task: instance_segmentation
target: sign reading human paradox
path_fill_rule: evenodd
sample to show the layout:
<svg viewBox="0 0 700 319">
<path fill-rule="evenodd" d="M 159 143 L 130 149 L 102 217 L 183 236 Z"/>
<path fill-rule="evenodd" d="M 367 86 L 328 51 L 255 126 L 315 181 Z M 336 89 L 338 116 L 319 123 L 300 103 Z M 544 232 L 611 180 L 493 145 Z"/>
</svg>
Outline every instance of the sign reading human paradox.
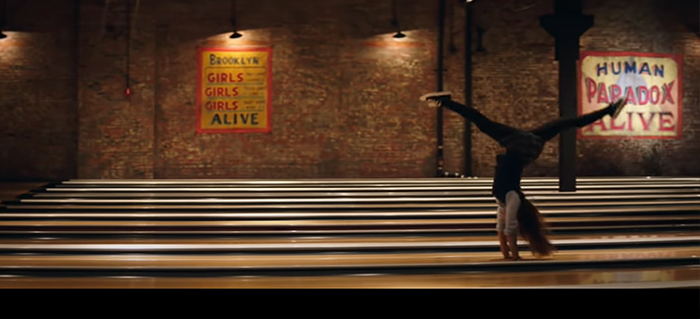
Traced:
<svg viewBox="0 0 700 319">
<path fill-rule="evenodd" d="M 198 53 L 197 128 L 198 133 L 237 133 L 270 132 L 271 78 L 271 47 L 262 48 L 237 48 L 233 49 L 199 48 Z"/>
<path fill-rule="evenodd" d="M 628 104 L 616 120 L 608 116 L 590 125 L 579 130 L 579 138 L 662 138 L 677 139 L 681 137 L 682 125 L 682 59 L 681 55 L 621 52 L 581 52 L 578 71 L 579 81 L 578 111 L 579 115 L 598 110 L 621 98 L 627 98 Z"/>
</svg>

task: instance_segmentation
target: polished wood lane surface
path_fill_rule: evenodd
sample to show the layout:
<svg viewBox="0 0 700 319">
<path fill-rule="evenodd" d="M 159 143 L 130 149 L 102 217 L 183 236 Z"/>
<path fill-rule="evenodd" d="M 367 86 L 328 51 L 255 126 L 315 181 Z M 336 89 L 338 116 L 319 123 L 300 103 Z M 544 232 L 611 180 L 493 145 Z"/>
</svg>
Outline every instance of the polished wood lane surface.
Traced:
<svg viewBox="0 0 700 319">
<path fill-rule="evenodd" d="M 193 204 L 181 201 L 177 204 L 161 202 L 154 202 L 130 203 L 117 204 L 106 202 L 99 204 L 89 203 L 88 200 L 76 201 L 34 203 L 30 202 L 8 202 L 3 206 L 15 210 L 35 210 L 48 209 L 57 211 L 64 210 L 191 210 L 239 210 L 262 209 L 383 209 L 444 209 L 448 208 L 455 209 L 492 208 L 496 207 L 492 199 L 490 203 L 484 202 L 473 203 L 462 201 L 447 203 L 432 197 L 428 202 L 416 202 L 406 199 L 392 203 L 384 203 L 380 201 L 373 203 L 366 203 L 352 202 L 356 199 L 350 199 L 342 203 L 322 202 L 294 203 L 285 202 L 275 203 L 261 202 L 256 204 L 242 203 L 223 204 L 216 200 L 211 200 L 207 203 Z M 645 205 L 649 206 L 690 205 L 700 205 L 700 200 L 689 199 L 675 200 L 649 199 L 650 200 L 618 201 L 604 201 L 572 202 L 568 201 L 554 202 L 533 202 L 538 208 L 545 207 L 564 207 L 568 206 L 575 207 L 618 206 L 622 205 L 635 206 Z"/>
<path fill-rule="evenodd" d="M 363 192 L 432 191 L 469 191 L 478 193 L 491 192 L 491 185 L 452 185 L 443 183 L 434 185 L 420 185 L 412 186 L 398 185 L 384 186 L 380 185 L 350 186 L 322 186 L 264 187 L 233 185 L 229 186 L 225 185 L 208 186 L 186 185 L 151 186 L 145 185 L 123 185 L 117 186 L 103 185 L 87 187 L 86 186 L 76 187 L 60 185 L 53 187 L 43 187 L 35 188 L 39 191 L 54 192 L 110 192 L 114 191 L 121 192 L 243 192 L 251 193 L 262 192 L 281 192 L 290 193 L 313 192 Z M 700 183 L 692 184 L 673 184 L 636 184 L 592 185 L 577 185 L 577 191 L 600 192 L 614 190 L 615 192 L 636 190 L 643 191 L 647 190 L 656 191 L 660 189 L 675 190 L 687 190 L 700 188 Z M 534 191 L 544 191 L 558 193 L 559 185 L 523 185 L 522 189 L 527 193 Z"/>
<path fill-rule="evenodd" d="M 475 218 L 473 219 L 376 219 L 358 220 L 354 219 L 348 220 L 339 219 L 319 220 L 308 219 L 302 220 L 246 220 L 224 221 L 217 220 L 209 221 L 192 220 L 180 221 L 135 221 L 129 220 L 107 221 L 79 221 L 54 221 L 50 220 L 44 221 L 22 221 L 8 220 L 0 222 L 0 227 L 50 227 L 73 226 L 98 227 L 171 227 L 186 226 L 191 228 L 198 227 L 246 227 L 269 226 L 283 227 L 348 226 L 419 225 L 446 225 L 495 224 L 494 218 Z M 594 222 L 598 223 L 611 222 L 631 223 L 639 221 L 664 222 L 700 222 L 700 215 L 682 215 L 672 216 L 646 216 L 602 217 L 550 217 L 546 220 L 548 224 L 567 223 L 579 223 Z"/>
<path fill-rule="evenodd" d="M 485 287 L 579 286 L 593 283 L 700 286 L 700 178 L 580 178 L 575 193 L 559 193 L 556 178 L 533 178 L 522 181 L 527 196 L 539 207 L 554 232 L 550 238 L 559 250 L 553 257 L 533 259 L 522 240 L 524 262 L 502 261 L 494 233 L 496 204 L 490 193 L 491 179 L 241 180 L 74 180 L 42 185 L 0 206 L 0 285 L 55 287 L 164 287 L 246 287 L 250 288 L 311 287 Z M 584 269 L 588 269 L 587 276 L 574 276 Z"/>
<path fill-rule="evenodd" d="M 457 202 L 465 204 L 484 202 L 491 204 L 495 203 L 493 196 L 487 196 L 479 197 L 475 196 L 449 197 L 405 197 L 391 196 L 379 198 L 372 197 L 352 198 L 335 196 L 328 198 L 196 198 L 36 198 L 20 199 L 20 203 L 38 204 L 124 204 L 187 204 L 191 205 L 202 204 L 243 204 L 266 203 L 306 203 L 321 204 L 330 202 L 339 204 L 344 203 L 395 203 L 410 202 L 414 203 L 429 202 L 443 203 L 450 202 Z M 567 196 L 562 194 L 551 196 L 529 196 L 528 198 L 541 204 L 547 204 L 551 202 L 564 201 L 571 205 L 591 204 L 582 200 L 596 200 L 595 205 L 603 205 L 612 203 L 619 204 L 621 200 L 636 200 L 624 203 L 644 204 L 650 202 L 656 202 L 671 203 L 673 199 L 685 200 L 689 203 L 700 204 L 700 194 L 667 194 L 661 199 L 650 198 L 644 195 L 623 195 Z M 601 200 L 616 200 L 613 202 Z"/>
<path fill-rule="evenodd" d="M 160 211 L 156 212 L 140 210 L 114 211 L 53 211 L 40 210 L 4 211 L 0 210 L 0 219 L 30 219 L 34 218 L 53 219 L 112 219 L 116 218 L 139 219 L 169 219 L 178 218 L 201 219 L 278 219 L 301 218 L 378 217 L 466 217 L 487 216 L 495 219 L 496 211 L 495 206 L 488 209 L 436 209 L 414 210 L 356 210 L 352 211 L 332 210 L 295 210 L 271 212 L 267 211 L 240 211 L 234 212 L 201 210 L 181 212 L 177 211 Z M 611 216 L 620 216 L 638 214 L 650 215 L 659 214 L 696 214 L 700 209 L 700 205 L 656 206 L 604 207 L 582 208 L 577 207 L 559 208 L 546 208 L 540 209 L 540 213 L 545 216 L 564 215 L 588 215 L 605 214 Z"/>
<path fill-rule="evenodd" d="M 119 235 L 142 234 L 158 235 L 227 234 L 231 235 L 260 234 L 319 234 L 382 233 L 387 234 L 441 232 L 492 232 L 495 227 L 494 218 L 477 220 L 441 220 L 437 219 L 413 220 L 283 220 L 203 221 L 152 221 L 148 220 L 138 221 L 131 220 L 103 221 L 62 221 L 44 220 L 0 221 L 0 234 L 50 235 L 89 234 L 110 234 Z M 645 218 L 594 218 L 571 221 L 565 218 L 560 221 L 547 218 L 550 229 L 559 232 L 584 231 L 589 232 L 639 230 L 644 229 L 653 230 L 663 228 L 663 231 L 678 229 L 694 230 L 699 228 L 700 220 L 695 216 L 671 216 L 653 217 Z"/>
<path fill-rule="evenodd" d="M 235 255 L 210 255 L 202 254 L 182 255 L 134 254 L 99 255 L 0 255 L 0 270 L 25 270 L 48 269 L 93 270 L 101 269 L 146 270 L 182 269 L 187 270 L 212 270 L 291 269 L 385 268 L 388 272 L 403 267 L 417 267 L 466 266 L 478 264 L 480 266 L 496 265 L 512 267 L 516 272 L 519 267 L 518 263 L 537 263 L 541 265 L 551 265 L 556 263 L 571 262 L 599 263 L 620 260 L 641 262 L 656 259 L 697 259 L 700 263 L 700 247 L 674 247 L 663 250 L 656 248 L 644 248 L 593 250 L 561 251 L 552 256 L 541 258 L 531 256 L 526 252 L 522 253 L 524 260 L 518 262 L 504 261 L 499 252 L 441 253 L 428 253 L 344 254 L 264 255 L 251 254 Z"/>
<path fill-rule="evenodd" d="M 282 235 L 341 235 L 380 234 L 384 235 L 395 234 L 422 234 L 429 233 L 433 234 L 466 233 L 495 233 L 495 229 L 489 228 L 435 227 L 422 227 L 418 228 L 387 228 L 345 229 L 341 228 L 331 229 L 316 229 L 312 228 L 300 229 L 273 229 L 269 228 L 245 229 L 208 230 L 202 227 L 196 230 L 189 229 L 185 231 L 174 229 L 130 229 L 126 228 L 118 229 L 87 229 L 45 228 L 31 229 L 21 228 L 0 231 L 0 235 L 25 237 L 48 236 L 122 236 L 126 238 L 134 236 L 217 236 Z M 626 225 L 604 226 L 594 224 L 587 226 L 550 226 L 549 230 L 554 233 L 599 233 L 624 232 L 644 230 L 651 232 L 667 233 L 682 230 L 690 230 L 694 231 L 698 229 L 698 224 L 680 223 L 682 224 L 653 225 Z"/>
<path fill-rule="evenodd" d="M 130 244 L 137 245 L 141 244 L 170 245 L 222 245 L 237 244 L 244 245 L 267 244 L 290 245 L 326 243 L 331 244 L 338 244 L 349 243 L 353 244 L 372 243 L 421 243 L 462 242 L 496 242 L 498 237 L 481 235 L 467 236 L 445 235 L 404 235 L 382 236 L 363 235 L 361 236 L 307 236 L 223 237 L 176 237 L 172 238 L 140 237 L 102 238 L 97 237 L 77 238 L 44 237 L 36 238 L 6 238 L 0 237 L 0 246 L 15 245 L 21 246 L 37 244 L 44 245 L 77 245 L 81 244 L 108 245 Z M 696 231 L 681 231 L 665 233 L 652 233 L 639 231 L 615 234 L 554 234 L 549 236 L 550 240 L 558 242 L 575 242 L 588 240 L 592 242 L 598 241 L 603 242 L 627 241 L 632 242 L 647 239 L 688 239 L 692 241 L 700 238 L 700 234 Z"/>
<path fill-rule="evenodd" d="M 115 277 L 34 277 L 12 276 L 0 277 L 0 288 L 30 288 L 59 289 L 63 288 L 144 289 L 189 288 L 230 288 L 253 289 L 279 288 L 283 289 L 298 288 L 333 288 L 337 289 L 370 288 L 402 289 L 407 288 L 482 288 L 545 287 L 549 288 L 566 287 L 584 287 L 591 284 L 594 288 L 643 287 L 653 288 L 660 287 L 700 287 L 700 266 L 690 267 L 635 269 L 607 270 L 587 270 L 538 273 L 463 273 L 420 275 L 391 275 L 369 274 L 358 276 L 314 276 L 292 277 L 253 277 L 249 276 L 233 277 L 180 277 L 176 278 L 160 277 L 119 276 Z"/>
<path fill-rule="evenodd" d="M 322 192 L 250 192 L 227 189 L 208 190 L 180 188 L 176 189 L 155 189 L 139 188 L 115 189 L 104 188 L 100 189 L 48 189 L 44 192 L 27 193 L 28 198 L 65 198 L 70 197 L 95 198 L 148 198 L 152 197 L 167 198 L 194 198 L 198 197 L 243 198 L 266 197 L 282 198 L 287 197 L 291 198 L 298 197 L 370 197 L 411 196 L 421 197 L 430 196 L 441 197 L 454 196 L 472 196 L 487 197 L 492 200 L 492 194 L 490 190 L 478 191 L 433 191 L 427 190 L 405 191 L 379 191 L 369 192 L 357 191 L 335 192 L 328 191 Z M 696 194 L 700 192 L 700 188 L 687 188 L 682 189 L 653 189 L 633 190 L 629 189 L 615 190 L 616 194 L 623 195 L 646 196 L 677 194 Z M 583 198 L 593 196 L 612 196 L 609 190 L 584 190 L 565 195 L 568 197 Z M 531 190 L 526 192 L 526 196 L 561 195 L 559 191 L 549 191 Z"/>
<path fill-rule="evenodd" d="M 362 242 L 307 242 L 229 243 L 199 243 L 195 242 L 173 243 L 136 243 L 132 242 L 94 243 L 88 240 L 78 243 L 65 243 L 48 241 L 27 243 L 0 243 L 0 252 L 9 253 L 69 252 L 92 253 L 198 253 L 277 252 L 324 252 L 389 251 L 394 252 L 403 251 L 448 250 L 489 250 L 498 251 L 498 242 L 494 240 L 482 241 L 431 241 L 427 238 L 421 241 L 402 241 L 398 240 Z M 599 249 L 619 247 L 633 247 L 654 246 L 660 249 L 666 249 L 668 245 L 674 245 L 678 247 L 697 246 L 700 242 L 700 236 L 685 236 L 679 237 L 628 238 L 582 239 L 553 239 L 552 243 L 559 249 L 578 249 L 595 247 Z"/>
<path fill-rule="evenodd" d="M 486 177 L 478 177 L 474 178 L 391 178 L 387 179 L 373 178 L 311 179 L 72 179 L 60 182 L 60 184 L 67 185 L 171 185 L 204 185 L 208 184 L 215 185 L 226 185 L 235 184 L 257 186 L 280 185 L 319 185 L 348 184 L 352 185 L 365 184 L 379 185 L 412 184 L 429 184 L 433 183 L 444 184 L 488 184 L 492 182 L 492 178 Z M 576 177 L 577 184 L 617 184 L 626 183 L 639 184 L 672 183 L 678 184 L 687 183 L 700 183 L 700 177 L 672 177 L 666 176 L 660 177 L 617 176 L 613 177 Z M 523 177 L 522 184 L 558 184 L 558 178 L 552 177 Z"/>
</svg>

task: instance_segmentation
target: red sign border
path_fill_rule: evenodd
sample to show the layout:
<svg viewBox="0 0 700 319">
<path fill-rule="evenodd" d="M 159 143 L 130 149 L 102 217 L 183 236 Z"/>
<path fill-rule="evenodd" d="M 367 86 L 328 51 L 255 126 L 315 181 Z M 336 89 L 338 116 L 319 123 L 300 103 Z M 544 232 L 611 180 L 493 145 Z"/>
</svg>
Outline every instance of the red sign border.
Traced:
<svg viewBox="0 0 700 319">
<path fill-rule="evenodd" d="M 626 56 L 649 57 L 654 57 L 669 58 L 676 62 L 678 69 L 678 119 L 677 123 L 678 129 L 678 133 L 674 136 L 584 136 L 581 129 L 577 130 L 578 139 L 596 140 L 607 139 L 621 139 L 646 140 L 651 139 L 678 140 L 682 139 L 682 132 L 683 128 L 682 124 L 683 112 L 683 74 L 682 70 L 683 64 L 683 54 L 653 53 L 624 51 L 620 52 L 590 51 L 581 51 L 579 60 L 577 62 L 577 111 L 579 116 L 582 115 L 582 97 L 584 93 L 581 89 L 582 79 L 581 64 L 585 57 L 592 56 Z"/>
<path fill-rule="evenodd" d="M 271 118 L 272 90 L 272 46 L 246 46 L 244 47 L 227 48 L 217 47 L 199 47 L 197 51 L 197 95 L 196 100 L 197 114 L 196 118 L 197 124 L 197 134 L 218 133 L 271 133 Z M 202 112 L 201 108 L 202 98 L 201 94 L 202 90 L 202 55 L 204 51 L 223 52 L 235 52 L 246 51 L 267 52 L 267 100 L 266 107 L 267 119 L 266 128 L 260 129 L 224 129 L 220 130 L 212 129 L 201 129 L 201 122 Z"/>
</svg>

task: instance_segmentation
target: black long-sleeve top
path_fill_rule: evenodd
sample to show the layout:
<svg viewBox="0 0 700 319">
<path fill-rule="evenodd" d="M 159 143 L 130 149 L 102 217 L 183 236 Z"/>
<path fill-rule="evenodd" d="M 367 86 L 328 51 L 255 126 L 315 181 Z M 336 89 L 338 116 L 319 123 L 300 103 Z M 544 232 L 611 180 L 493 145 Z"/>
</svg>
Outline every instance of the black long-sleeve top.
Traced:
<svg viewBox="0 0 700 319">
<path fill-rule="evenodd" d="M 522 173 L 526 163 L 518 156 L 506 153 L 507 154 L 501 154 L 497 156 L 497 166 L 496 164 L 494 179 L 492 187 L 492 194 L 499 200 L 504 203 L 506 195 L 509 191 L 516 191 L 522 199 L 523 195 L 520 185 Z"/>
</svg>

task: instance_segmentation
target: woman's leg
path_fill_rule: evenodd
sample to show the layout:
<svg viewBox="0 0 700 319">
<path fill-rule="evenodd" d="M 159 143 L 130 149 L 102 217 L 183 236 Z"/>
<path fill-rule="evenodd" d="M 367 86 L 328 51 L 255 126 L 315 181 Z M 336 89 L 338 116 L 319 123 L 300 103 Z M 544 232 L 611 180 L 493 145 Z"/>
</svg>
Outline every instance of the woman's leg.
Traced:
<svg viewBox="0 0 700 319">
<path fill-rule="evenodd" d="M 537 135 L 545 141 L 549 141 L 562 131 L 566 129 L 575 127 L 578 128 L 589 125 L 607 115 L 610 115 L 614 117 L 619 114 L 622 109 L 626 104 L 626 101 L 619 100 L 614 103 L 609 104 L 608 107 L 581 116 L 573 119 L 562 119 L 553 121 L 546 124 L 541 127 L 531 131 L 533 133 Z"/>
<path fill-rule="evenodd" d="M 508 247 L 507 237 L 506 237 L 504 232 L 505 224 L 505 214 L 506 216 L 505 204 L 497 200 L 498 207 L 497 210 L 497 223 L 496 230 L 497 228 L 499 242 L 500 250 L 503 255 L 504 259 L 511 259 L 510 251 Z"/>
<path fill-rule="evenodd" d="M 511 254 L 513 260 L 517 260 L 520 259 L 517 243 L 518 231 L 518 226 L 517 215 L 521 202 L 519 194 L 515 191 L 511 191 L 506 194 L 505 212 L 506 212 L 505 226 L 503 232 L 506 238 Z"/>
<path fill-rule="evenodd" d="M 491 137 L 493 139 L 500 143 L 503 138 L 519 131 L 512 127 L 492 121 L 475 109 L 454 101 L 452 100 L 449 92 L 439 92 L 424 95 L 421 100 L 426 101 L 430 100 L 436 102 L 437 105 L 445 107 L 467 119 L 476 125 L 479 130 Z"/>
</svg>

